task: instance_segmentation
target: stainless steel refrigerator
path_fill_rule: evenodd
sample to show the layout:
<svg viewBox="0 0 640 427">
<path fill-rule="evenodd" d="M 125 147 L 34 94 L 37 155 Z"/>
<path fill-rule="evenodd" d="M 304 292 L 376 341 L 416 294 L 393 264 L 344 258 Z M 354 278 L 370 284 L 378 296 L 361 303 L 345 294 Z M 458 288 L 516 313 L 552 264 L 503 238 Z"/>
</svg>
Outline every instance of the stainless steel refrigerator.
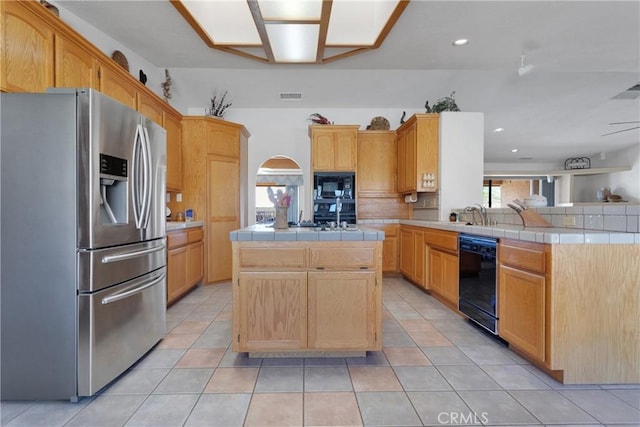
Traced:
<svg viewBox="0 0 640 427">
<path fill-rule="evenodd" d="M 166 167 L 166 131 L 137 112 L 93 90 L 87 89 L 62 89 L 39 94 L 0 94 L 1 213 L 0 218 L 1 381 L 0 396 L 2 400 L 33 399 L 72 399 L 93 395 L 136 362 L 164 336 L 166 315 L 165 183 Z"/>
</svg>

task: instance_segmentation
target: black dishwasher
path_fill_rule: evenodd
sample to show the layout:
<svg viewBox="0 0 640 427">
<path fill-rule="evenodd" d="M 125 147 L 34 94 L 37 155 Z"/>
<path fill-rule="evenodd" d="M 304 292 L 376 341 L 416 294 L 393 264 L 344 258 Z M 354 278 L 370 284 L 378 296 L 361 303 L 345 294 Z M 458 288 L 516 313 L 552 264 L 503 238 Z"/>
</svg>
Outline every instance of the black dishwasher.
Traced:
<svg viewBox="0 0 640 427">
<path fill-rule="evenodd" d="M 490 237 L 463 234 L 459 234 L 459 300 L 458 307 L 460 312 L 464 314 L 471 320 L 496 335 L 498 318 L 496 308 L 497 277 L 496 273 L 497 259 L 497 245 L 498 239 Z"/>
</svg>

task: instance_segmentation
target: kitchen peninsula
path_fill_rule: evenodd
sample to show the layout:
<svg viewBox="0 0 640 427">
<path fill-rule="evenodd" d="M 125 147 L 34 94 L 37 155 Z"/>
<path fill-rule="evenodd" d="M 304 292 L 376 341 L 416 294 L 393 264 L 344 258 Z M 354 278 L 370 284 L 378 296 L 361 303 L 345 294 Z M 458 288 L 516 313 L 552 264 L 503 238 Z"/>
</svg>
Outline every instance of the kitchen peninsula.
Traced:
<svg viewBox="0 0 640 427">
<path fill-rule="evenodd" d="M 384 233 L 376 230 L 356 229 L 328 231 L 300 228 L 277 230 L 266 226 L 256 225 L 229 233 L 233 252 L 233 334 L 232 349 L 238 352 L 248 352 L 252 355 L 334 355 L 364 356 L 367 351 L 381 350 L 382 280 L 382 244 Z"/>
</svg>

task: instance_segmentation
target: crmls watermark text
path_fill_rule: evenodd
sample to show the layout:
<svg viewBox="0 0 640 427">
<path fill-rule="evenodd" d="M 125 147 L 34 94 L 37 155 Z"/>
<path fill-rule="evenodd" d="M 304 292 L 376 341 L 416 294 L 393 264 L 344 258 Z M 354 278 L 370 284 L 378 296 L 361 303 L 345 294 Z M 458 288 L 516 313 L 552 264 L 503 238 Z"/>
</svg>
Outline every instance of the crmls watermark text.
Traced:
<svg viewBox="0 0 640 427">
<path fill-rule="evenodd" d="M 488 413 L 486 412 L 479 413 L 471 412 L 440 412 L 438 415 L 438 422 L 441 424 L 453 424 L 457 425 L 472 424 L 478 424 L 480 423 L 485 424 L 489 422 Z"/>
</svg>

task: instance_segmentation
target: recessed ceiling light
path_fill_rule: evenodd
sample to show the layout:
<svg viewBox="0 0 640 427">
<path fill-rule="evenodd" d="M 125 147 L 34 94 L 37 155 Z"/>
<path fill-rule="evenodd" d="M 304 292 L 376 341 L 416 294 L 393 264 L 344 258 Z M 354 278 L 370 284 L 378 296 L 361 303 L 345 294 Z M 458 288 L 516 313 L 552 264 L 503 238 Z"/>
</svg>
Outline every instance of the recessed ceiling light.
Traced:
<svg viewBox="0 0 640 427">
<path fill-rule="evenodd" d="M 493 132 L 497 133 L 505 131 L 504 130 L 504 128 L 499 127 L 494 129 L 493 128 Z"/>
<path fill-rule="evenodd" d="M 515 148 L 510 151 L 514 153 L 515 153 L 519 151 L 517 148 Z"/>
<path fill-rule="evenodd" d="M 467 44 L 468 44 L 469 40 L 467 39 L 457 39 L 459 40 L 455 40 L 453 43 L 454 46 L 463 46 Z"/>
</svg>

